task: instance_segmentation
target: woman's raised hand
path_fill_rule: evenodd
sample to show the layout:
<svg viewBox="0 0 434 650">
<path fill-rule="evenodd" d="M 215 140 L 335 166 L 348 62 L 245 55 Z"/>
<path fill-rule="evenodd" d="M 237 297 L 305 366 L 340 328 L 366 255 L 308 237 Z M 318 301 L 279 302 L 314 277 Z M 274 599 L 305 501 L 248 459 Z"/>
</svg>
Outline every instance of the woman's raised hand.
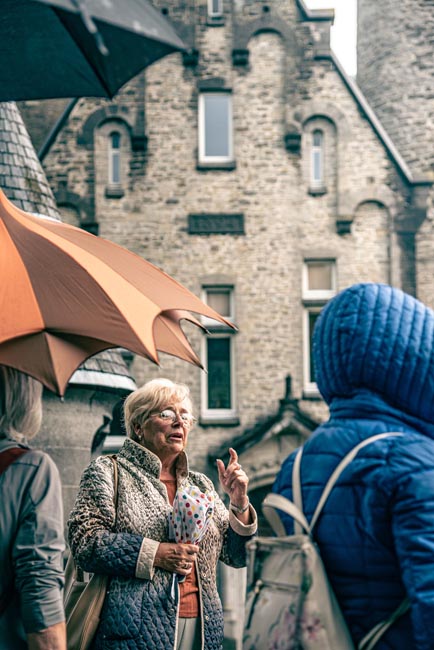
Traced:
<svg viewBox="0 0 434 650">
<path fill-rule="evenodd" d="M 239 463 L 237 452 L 232 448 L 229 449 L 230 459 L 226 468 L 223 461 L 219 459 L 216 461 L 218 470 L 220 483 L 224 492 L 229 495 L 231 504 L 239 508 L 244 508 L 249 502 L 247 494 L 249 479 Z"/>
<path fill-rule="evenodd" d="M 199 549 L 197 545 L 181 543 L 169 543 L 163 542 L 159 544 L 154 560 L 154 566 L 161 568 L 170 572 L 182 575 L 187 575 L 191 572 L 193 563 L 197 556 Z"/>
</svg>

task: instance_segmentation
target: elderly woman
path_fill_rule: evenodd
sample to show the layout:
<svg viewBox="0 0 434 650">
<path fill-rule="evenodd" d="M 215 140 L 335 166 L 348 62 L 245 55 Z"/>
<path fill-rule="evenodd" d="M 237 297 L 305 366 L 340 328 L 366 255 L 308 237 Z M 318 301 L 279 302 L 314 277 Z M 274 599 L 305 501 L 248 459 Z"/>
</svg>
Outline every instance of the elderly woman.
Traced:
<svg viewBox="0 0 434 650">
<path fill-rule="evenodd" d="M 216 493 L 212 482 L 203 474 L 190 471 L 185 450 L 189 433 L 194 421 L 188 387 L 163 379 L 149 382 L 131 394 L 125 401 L 124 414 L 128 437 L 117 456 L 119 478 L 117 514 L 114 507 L 113 468 L 110 458 L 101 457 L 92 462 L 84 472 L 76 502 L 69 521 L 69 541 L 76 561 L 84 571 L 108 574 L 111 580 L 93 645 L 95 650 L 111 649 L 122 650 L 221 650 L 223 637 L 223 613 L 216 586 L 216 569 L 218 559 L 233 567 L 244 567 L 246 562 L 245 544 L 257 530 L 257 518 L 247 496 L 248 479 L 238 462 L 236 452 L 231 449 L 228 466 L 217 460 L 220 483 L 230 502 L 228 510 Z M 197 488 L 211 499 L 214 505 L 213 515 L 199 544 L 173 542 L 169 521 L 177 489 L 185 485 Z M 175 573 L 180 579 L 174 581 Z"/>
</svg>

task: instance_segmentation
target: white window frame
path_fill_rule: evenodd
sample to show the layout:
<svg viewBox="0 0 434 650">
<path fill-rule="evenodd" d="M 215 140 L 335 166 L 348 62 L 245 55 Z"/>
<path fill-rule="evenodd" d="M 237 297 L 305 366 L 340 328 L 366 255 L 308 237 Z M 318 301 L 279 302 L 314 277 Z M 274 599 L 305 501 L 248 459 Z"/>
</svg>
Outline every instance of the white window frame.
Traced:
<svg viewBox="0 0 434 650">
<path fill-rule="evenodd" d="M 222 16 L 223 14 L 223 0 L 217 0 L 219 7 L 218 11 L 214 11 L 213 4 L 213 0 L 208 0 L 208 17 L 211 18 L 218 18 Z"/>
<path fill-rule="evenodd" d="M 233 105 L 232 94 L 229 92 L 210 92 L 204 91 L 199 94 L 199 102 L 198 106 L 199 116 L 198 122 L 199 154 L 199 162 L 204 164 L 209 163 L 226 163 L 233 162 L 234 158 L 233 157 L 233 139 Z M 229 103 L 228 106 L 228 156 L 206 156 L 205 153 L 206 149 L 205 136 L 205 99 L 207 95 L 219 96 L 223 96 L 227 97 Z"/>
<path fill-rule="evenodd" d="M 309 326 L 309 318 L 310 314 L 318 314 L 331 298 L 335 296 L 337 292 L 337 284 L 336 261 L 334 258 L 308 258 L 304 260 L 302 275 L 303 329 L 303 357 L 304 395 L 318 397 L 319 393 L 316 382 L 311 381 L 310 369 L 311 365 L 311 346 Z M 310 290 L 308 284 L 308 266 L 315 263 L 329 263 L 331 266 L 331 285 L 330 289 L 322 290 Z"/>
<path fill-rule="evenodd" d="M 110 132 L 109 136 L 108 159 L 108 185 L 112 187 L 115 186 L 117 187 L 121 185 L 122 181 L 121 160 L 121 152 L 122 132 L 115 130 Z M 113 178 L 114 174 L 114 169 L 113 160 L 115 156 L 118 156 L 119 162 L 119 180 L 115 181 Z M 119 137 L 119 147 L 114 149 L 113 144 L 113 136 L 116 135 Z"/>
<path fill-rule="evenodd" d="M 229 342 L 230 366 L 230 393 L 231 407 L 228 409 L 211 409 L 208 405 L 208 374 L 204 372 L 201 373 L 201 419 L 205 421 L 223 422 L 227 420 L 231 420 L 237 417 L 235 380 L 236 376 L 235 345 L 235 331 L 224 324 L 207 317 L 202 316 L 202 324 L 209 329 L 212 334 L 206 334 L 202 337 L 201 352 L 201 359 L 203 364 L 206 369 L 208 368 L 208 346 L 207 341 L 211 338 L 227 338 Z M 229 292 L 229 315 L 225 315 L 230 321 L 234 322 L 235 318 L 235 289 L 233 284 L 217 284 L 204 284 L 202 287 L 202 300 L 207 304 L 209 293 Z"/>
<path fill-rule="evenodd" d="M 302 276 L 302 295 L 303 301 L 319 301 L 326 302 L 336 295 L 336 260 L 333 258 L 318 258 L 308 258 L 304 260 Z M 327 290 L 313 290 L 309 289 L 308 280 L 309 280 L 308 269 L 310 264 L 314 264 L 317 263 L 322 264 L 329 263 L 332 269 L 331 278 L 331 288 Z"/>
<path fill-rule="evenodd" d="M 214 293 L 229 292 L 229 315 L 222 315 L 229 320 L 233 322 L 235 318 L 234 311 L 234 286 L 229 284 L 227 285 L 204 285 L 202 288 L 202 296 L 201 294 L 202 301 L 208 304 L 208 293 Z M 227 326 L 220 322 L 202 315 L 201 319 L 202 323 L 205 327 L 214 329 L 223 328 L 227 331 Z"/>
<path fill-rule="evenodd" d="M 235 381 L 236 371 L 234 343 L 235 338 L 231 331 L 227 330 L 209 335 L 203 335 L 202 342 L 201 356 L 204 367 L 208 369 L 208 350 L 207 341 L 211 338 L 227 338 L 229 341 L 230 363 L 230 376 L 231 388 L 230 392 L 231 408 L 227 409 L 210 409 L 208 405 L 208 374 L 204 372 L 201 373 L 201 419 L 208 421 L 222 421 L 235 418 L 237 415 L 236 406 L 236 396 Z"/>
<path fill-rule="evenodd" d="M 311 133 L 311 141 L 310 164 L 310 186 L 313 188 L 321 188 L 325 186 L 325 169 L 324 165 L 325 161 L 325 131 L 319 128 L 315 128 Z M 320 178 L 315 178 L 315 158 L 317 154 L 319 156 L 320 166 L 319 164 L 320 172 Z M 321 145 L 315 145 L 314 143 L 315 133 L 321 133 Z"/>
</svg>

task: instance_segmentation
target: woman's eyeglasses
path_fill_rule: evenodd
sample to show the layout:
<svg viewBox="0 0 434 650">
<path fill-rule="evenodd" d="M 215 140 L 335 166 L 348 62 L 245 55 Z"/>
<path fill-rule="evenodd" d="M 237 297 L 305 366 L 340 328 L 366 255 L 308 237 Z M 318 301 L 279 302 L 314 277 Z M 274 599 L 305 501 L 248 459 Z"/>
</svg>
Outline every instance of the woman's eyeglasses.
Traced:
<svg viewBox="0 0 434 650">
<path fill-rule="evenodd" d="M 180 419 L 183 425 L 190 426 L 197 420 L 191 413 L 186 412 L 182 412 L 178 413 L 173 409 L 168 408 L 160 412 L 149 414 L 152 416 L 157 416 L 162 420 L 167 422 L 169 421 L 174 422 Z"/>
</svg>

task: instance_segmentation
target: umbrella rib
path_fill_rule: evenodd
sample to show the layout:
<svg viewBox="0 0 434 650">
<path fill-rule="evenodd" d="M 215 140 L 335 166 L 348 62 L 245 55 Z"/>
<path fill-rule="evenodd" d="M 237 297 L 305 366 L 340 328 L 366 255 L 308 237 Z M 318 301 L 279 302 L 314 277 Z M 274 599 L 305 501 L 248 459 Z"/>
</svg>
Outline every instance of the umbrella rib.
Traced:
<svg viewBox="0 0 434 650">
<path fill-rule="evenodd" d="M 104 78 L 92 64 L 92 60 L 86 55 L 86 53 L 81 46 L 80 40 L 69 30 L 67 25 L 58 11 L 59 10 L 53 9 L 59 20 L 67 31 L 69 35 L 75 43 L 88 63 L 92 71 L 109 98 L 112 99 L 114 94 L 105 82 Z M 87 26 L 80 11 L 80 16 L 86 29 L 89 31 Z M 101 54 L 96 41 L 96 48 L 99 54 Z M 95 37 L 95 35 L 89 32 L 93 40 Z"/>
</svg>

